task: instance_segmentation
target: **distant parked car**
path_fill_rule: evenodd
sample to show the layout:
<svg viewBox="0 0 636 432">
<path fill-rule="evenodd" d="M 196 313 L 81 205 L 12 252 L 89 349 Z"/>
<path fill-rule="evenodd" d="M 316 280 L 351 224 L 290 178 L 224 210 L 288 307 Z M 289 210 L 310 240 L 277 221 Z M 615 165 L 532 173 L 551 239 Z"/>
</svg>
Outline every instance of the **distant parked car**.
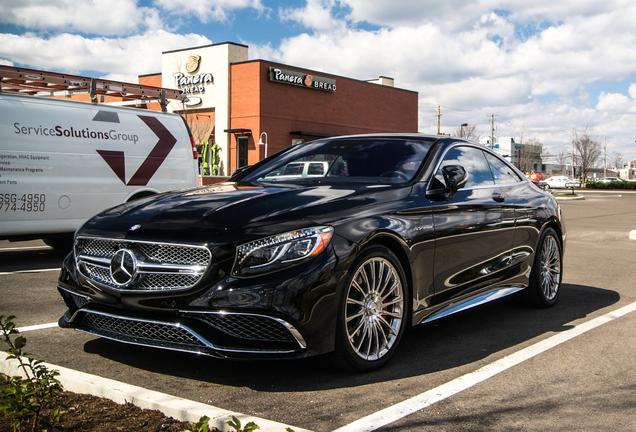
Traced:
<svg viewBox="0 0 636 432">
<path fill-rule="evenodd" d="M 622 181 L 622 179 L 615 177 L 605 177 L 599 179 L 598 182 L 608 183 L 614 181 Z"/>
<path fill-rule="evenodd" d="M 548 179 L 541 182 L 540 183 L 544 188 L 549 189 L 557 189 L 561 188 L 572 187 L 573 186 L 566 186 L 566 184 L 571 185 L 569 184 L 574 184 L 573 188 L 574 187 L 581 187 L 581 182 L 578 180 L 569 179 L 571 178 L 564 176 L 553 176 Z"/>
</svg>

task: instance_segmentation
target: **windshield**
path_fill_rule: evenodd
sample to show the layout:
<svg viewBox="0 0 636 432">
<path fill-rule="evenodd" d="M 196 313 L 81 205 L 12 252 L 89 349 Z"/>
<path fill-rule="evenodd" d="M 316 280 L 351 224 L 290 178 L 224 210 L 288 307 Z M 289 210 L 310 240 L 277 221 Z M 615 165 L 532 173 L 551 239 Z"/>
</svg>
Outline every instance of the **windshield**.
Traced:
<svg viewBox="0 0 636 432">
<path fill-rule="evenodd" d="M 350 139 L 322 140 L 300 145 L 282 154 L 246 175 L 241 181 L 255 182 L 310 181 L 322 180 L 337 182 L 392 183 L 401 183 L 411 180 L 423 162 L 432 143 L 431 141 L 382 138 L 357 138 Z"/>
</svg>

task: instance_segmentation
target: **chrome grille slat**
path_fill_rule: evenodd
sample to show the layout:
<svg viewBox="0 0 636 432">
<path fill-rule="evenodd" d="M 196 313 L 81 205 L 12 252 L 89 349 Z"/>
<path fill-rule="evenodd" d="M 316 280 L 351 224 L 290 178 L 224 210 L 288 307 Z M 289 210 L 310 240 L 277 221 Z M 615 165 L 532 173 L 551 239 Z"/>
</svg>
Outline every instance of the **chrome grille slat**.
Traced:
<svg viewBox="0 0 636 432">
<path fill-rule="evenodd" d="M 163 243 L 152 243 L 140 241 L 79 237 L 76 242 L 75 249 L 78 271 L 86 278 L 94 282 L 117 290 L 134 291 L 149 291 L 180 290 L 192 287 L 200 280 L 211 260 L 211 253 L 206 247 Z M 116 253 L 123 249 L 128 250 L 135 254 L 137 261 L 137 275 L 124 285 L 119 284 L 111 277 L 110 261 Z"/>
<path fill-rule="evenodd" d="M 199 350 L 207 348 L 206 344 L 183 327 L 163 323 L 129 319 L 89 312 L 84 317 L 78 329 L 85 332 L 125 342 L 166 348 L 190 350 Z"/>
<path fill-rule="evenodd" d="M 198 314 L 197 318 L 225 333 L 231 336 L 248 340 L 252 340 L 278 342 L 296 342 L 296 340 L 287 328 L 279 322 L 270 318 L 263 316 L 243 314 Z"/>
</svg>

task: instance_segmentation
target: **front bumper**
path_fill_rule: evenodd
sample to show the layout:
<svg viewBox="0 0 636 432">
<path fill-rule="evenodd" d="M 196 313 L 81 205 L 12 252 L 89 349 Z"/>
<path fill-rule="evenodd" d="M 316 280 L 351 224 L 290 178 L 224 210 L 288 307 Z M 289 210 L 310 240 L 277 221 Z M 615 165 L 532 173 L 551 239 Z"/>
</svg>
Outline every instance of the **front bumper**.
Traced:
<svg viewBox="0 0 636 432">
<path fill-rule="evenodd" d="M 60 326 L 73 328 L 89 334 L 126 343 L 206 355 L 219 358 L 234 358 L 241 359 L 270 357 L 275 358 L 294 358 L 306 356 L 306 342 L 298 330 L 284 320 L 264 315 L 241 313 L 179 311 L 175 314 L 163 316 L 142 315 L 118 310 L 110 311 L 99 304 L 92 304 L 90 298 L 68 290 L 62 287 L 58 288 L 69 309 L 60 320 Z"/>
<path fill-rule="evenodd" d="M 299 358 L 331 351 L 334 345 L 337 277 L 335 253 L 331 249 L 310 262 L 267 276 L 245 279 L 229 277 L 218 278 L 214 275 L 230 273 L 218 268 L 207 273 L 198 284 L 191 288 L 179 291 L 127 291 L 94 283 L 78 273 L 73 253 L 65 260 L 58 283 L 58 290 L 69 308 L 59 322 L 60 327 L 70 328 L 101 337 L 132 344 L 206 355 L 219 358 L 246 359 L 262 359 Z"/>
</svg>

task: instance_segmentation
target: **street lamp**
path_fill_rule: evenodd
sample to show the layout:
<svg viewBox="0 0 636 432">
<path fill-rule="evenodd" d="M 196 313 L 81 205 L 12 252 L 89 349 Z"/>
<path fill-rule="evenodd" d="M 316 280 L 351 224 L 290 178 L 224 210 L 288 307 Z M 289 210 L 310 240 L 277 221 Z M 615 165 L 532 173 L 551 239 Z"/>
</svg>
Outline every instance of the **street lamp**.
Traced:
<svg viewBox="0 0 636 432">
<path fill-rule="evenodd" d="M 461 125 L 461 137 L 463 138 L 467 137 L 465 135 L 464 128 L 467 128 L 468 126 L 468 124 L 466 123 L 462 124 Z"/>
<path fill-rule="evenodd" d="M 264 145 L 265 147 L 265 158 L 267 158 L 267 134 L 266 132 L 262 132 L 260 135 L 258 145 Z M 263 135 L 265 135 L 265 140 L 263 143 Z"/>
</svg>

